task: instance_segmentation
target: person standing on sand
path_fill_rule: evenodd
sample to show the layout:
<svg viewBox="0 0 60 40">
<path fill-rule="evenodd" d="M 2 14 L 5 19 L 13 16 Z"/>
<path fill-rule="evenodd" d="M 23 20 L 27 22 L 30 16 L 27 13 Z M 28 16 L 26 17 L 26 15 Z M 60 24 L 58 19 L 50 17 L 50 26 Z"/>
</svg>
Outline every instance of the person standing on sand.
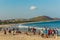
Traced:
<svg viewBox="0 0 60 40">
<path fill-rule="evenodd" d="M 38 34 L 41 35 L 43 34 L 43 29 L 39 30 L 38 29 Z"/>
<path fill-rule="evenodd" d="M 58 35 L 58 31 L 56 27 L 55 30 L 55 34 Z"/>
<path fill-rule="evenodd" d="M 29 26 L 28 28 L 28 32 L 31 32 L 31 28 Z"/>
<path fill-rule="evenodd" d="M 33 26 L 32 31 L 34 35 L 36 34 L 36 30 Z"/>
<path fill-rule="evenodd" d="M 58 34 L 58 30 L 56 28 L 54 29 L 53 30 L 53 34 L 54 38 L 56 38 Z"/>
<path fill-rule="evenodd" d="M 10 28 L 8 32 L 11 34 L 11 30 Z"/>
<path fill-rule="evenodd" d="M 42 34 L 41 33 L 40 29 L 39 31 L 38 29 L 38 35 Z"/>
<path fill-rule="evenodd" d="M 45 28 L 44 33 L 44 37 L 48 38 L 48 32 L 47 28 Z"/>
<path fill-rule="evenodd" d="M 6 29 L 4 29 L 4 34 L 7 34 Z"/>
<path fill-rule="evenodd" d="M 53 32 L 54 31 L 50 28 L 48 31 L 48 36 L 51 37 Z"/>
<path fill-rule="evenodd" d="M 13 28 L 13 35 L 15 35 L 15 28 Z"/>
<path fill-rule="evenodd" d="M 43 31 L 44 31 L 43 27 L 40 31 L 41 33 L 42 38 L 44 35 Z"/>
</svg>

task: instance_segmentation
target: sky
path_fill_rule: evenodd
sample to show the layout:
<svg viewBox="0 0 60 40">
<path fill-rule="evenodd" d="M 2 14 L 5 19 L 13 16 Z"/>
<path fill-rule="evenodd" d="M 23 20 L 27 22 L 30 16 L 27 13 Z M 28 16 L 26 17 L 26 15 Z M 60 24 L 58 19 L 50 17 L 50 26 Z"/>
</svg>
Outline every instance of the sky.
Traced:
<svg viewBox="0 0 60 40">
<path fill-rule="evenodd" d="M 10 19 L 19 18 L 27 18 L 25 19 L 30 18 L 34 18 L 32 17 L 47 15 L 45 16 L 53 17 L 60 18 L 60 0 L 0 0 L 0 20 Z"/>
</svg>

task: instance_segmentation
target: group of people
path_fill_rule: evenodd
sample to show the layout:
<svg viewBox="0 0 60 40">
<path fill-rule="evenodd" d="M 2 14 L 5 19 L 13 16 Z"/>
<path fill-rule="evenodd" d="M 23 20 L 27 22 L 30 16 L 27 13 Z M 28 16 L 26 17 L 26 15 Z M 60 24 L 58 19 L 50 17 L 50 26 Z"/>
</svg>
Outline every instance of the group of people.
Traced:
<svg viewBox="0 0 60 40">
<path fill-rule="evenodd" d="M 18 30 L 18 27 L 17 29 L 13 28 L 14 29 L 5 28 L 4 30 L 3 28 L 4 34 L 10 33 L 8 34 L 13 34 L 14 35 L 18 33 L 20 33 L 22 32 Z"/>
<path fill-rule="evenodd" d="M 28 32 L 26 32 L 24 33 L 28 35 L 29 32 L 33 33 L 35 36 L 36 33 L 39 33 L 37 34 L 42 36 L 40 37 L 47 37 L 45 38 L 53 37 L 57 37 L 58 33 L 58 31 L 55 27 L 54 29 L 49 28 L 45 28 L 41 30 L 38 30 L 38 32 L 37 31 L 37 29 L 33 27 L 32 28 L 28 27 Z M 9 29 L 7 28 L 3 30 L 5 35 L 6 33 L 7 35 L 7 31 L 10 35 L 12 33 L 14 36 L 16 32 L 16 34 L 19 33 L 19 34 L 23 32 L 19 31 L 18 27 L 16 30 L 15 28 L 11 29 Z"/>
<path fill-rule="evenodd" d="M 42 36 L 47 38 L 50 37 L 56 37 L 58 35 L 58 31 L 55 27 L 55 29 L 48 28 L 50 29 L 46 28 L 45 29 L 43 32 L 43 35 Z"/>
<path fill-rule="evenodd" d="M 34 28 L 29 28 L 28 26 L 28 32 L 33 32 L 34 36 L 36 33 L 36 28 L 32 27 Z"/>
<path fill-rule="evenodd" d="M 50 28 L 45 28 L 41 30 L 40 30 L 37 32 L 39 36 L 40 35 L 43 37 L 47 37 L 45 38 L 52 37 L 56 37 L 58 35 L 58 31 L 55 27 L 54 29 Z M 37 29 L 33 27 L 34 28 L 29 28 L 28 26 L 28 31 L 33 33 L 35 36 L 36 32 Z"/>
</svg>

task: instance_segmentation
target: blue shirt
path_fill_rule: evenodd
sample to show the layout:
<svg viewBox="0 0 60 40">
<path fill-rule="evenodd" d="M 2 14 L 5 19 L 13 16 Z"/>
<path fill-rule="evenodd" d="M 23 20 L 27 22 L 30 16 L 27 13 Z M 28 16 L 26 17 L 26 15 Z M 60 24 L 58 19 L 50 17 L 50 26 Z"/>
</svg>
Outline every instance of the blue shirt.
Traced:
<svg viewBox="0 0 60 40">
<path fill-rule="evenodd" d="M 44 30 L 44 34 L 48 34 L 48 30 Z"/>
</svg>

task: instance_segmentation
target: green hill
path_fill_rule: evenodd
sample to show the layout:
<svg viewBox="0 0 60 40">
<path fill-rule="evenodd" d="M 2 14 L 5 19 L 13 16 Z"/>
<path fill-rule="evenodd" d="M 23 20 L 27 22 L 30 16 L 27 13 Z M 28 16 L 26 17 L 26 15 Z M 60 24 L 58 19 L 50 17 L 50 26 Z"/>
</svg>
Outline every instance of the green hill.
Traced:
<svg viewBox="0 0 60 40">
<path fill-rule="evenodd" d="M 39 16 L 37 17 L 31 18 L 30 21 L 43 21 L 52 20 L 54 19 L 47 16 Z"/>
</svg>

